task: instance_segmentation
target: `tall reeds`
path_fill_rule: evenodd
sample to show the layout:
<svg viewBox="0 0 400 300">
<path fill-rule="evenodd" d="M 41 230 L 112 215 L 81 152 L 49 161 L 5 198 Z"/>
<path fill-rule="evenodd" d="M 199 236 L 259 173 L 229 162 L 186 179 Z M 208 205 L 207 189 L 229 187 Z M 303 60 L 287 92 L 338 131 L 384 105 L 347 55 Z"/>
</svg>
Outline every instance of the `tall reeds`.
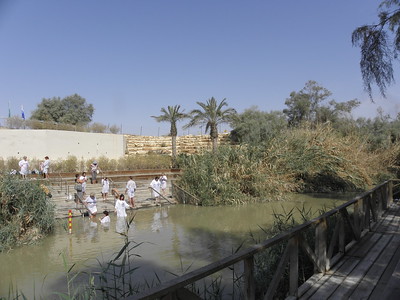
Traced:
<svg viewBox="0 0 400 300">
<path fill-rule="evenodd" d="M 183 172 L 178 184 L 189 192 L 202 200 L 202 205 L 234 204 L 257 200 L 264 200 L 282 199 L 287 192 L 329 192 L 358 191 L 363 190 L 376 183 L 383 178 L 391 176 L 388 169 L 394 162 L 399 146 L 393 146 L 393 150 L 383 152 L 370 152 L 362 137 L 355 135 L 343 136 L 327 125 L 315 128 L 300 128 L 288 129 L 257 146 L 244 145 L 227 147 L 220 147 L 216 155 L 208 152 L 190 156 L 180 156 L 178 160 L 179 166 Z"/>
<path fill-rule="evenodd" d="M 14 175 L 7 175 L 0 178 L 0 252 L 8 249 L 17 244 L 34 242 L 43 235 L 52 231 L 54 227 L 54 206 L 50 202 L 48 198 L 46 188 L 39 181 L 31 180 L 23 180 Z"/>
</svg>

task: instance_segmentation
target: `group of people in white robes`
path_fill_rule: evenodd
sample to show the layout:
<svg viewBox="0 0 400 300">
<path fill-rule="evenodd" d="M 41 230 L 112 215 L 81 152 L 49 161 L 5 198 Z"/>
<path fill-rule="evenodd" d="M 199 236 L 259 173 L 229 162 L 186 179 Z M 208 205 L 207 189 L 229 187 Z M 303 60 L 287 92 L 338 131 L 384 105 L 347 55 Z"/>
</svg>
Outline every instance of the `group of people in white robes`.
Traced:
<svg viewBox="0 0 400 300">
<path fill-rule="evenodd" d="M 20 169 L 19 174 L 20 174 L 22 178 L 26 178 L 29 173 L 29 169 L 30 165 L 27 156 L 23 156 L 23 157 L 19 162 L 18 164 Z M 40 162 L 39 166 L 40 170 L 43 175 L 43 178 L 48 179 L 49 177 L 50 160 L 48 156 L 45 156 L 44 161 Z M 36 172 L 37 173 L 38 173 L 37 169 Z"/>
</svg>

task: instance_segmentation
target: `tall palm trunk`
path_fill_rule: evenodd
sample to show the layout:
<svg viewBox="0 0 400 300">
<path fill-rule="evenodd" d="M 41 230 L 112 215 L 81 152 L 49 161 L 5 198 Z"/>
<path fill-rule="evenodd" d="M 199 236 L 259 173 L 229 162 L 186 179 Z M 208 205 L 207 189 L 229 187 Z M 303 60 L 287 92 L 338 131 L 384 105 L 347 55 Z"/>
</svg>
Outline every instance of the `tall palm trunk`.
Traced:
<svg viewBox="0 0 400 300">
<path fill-rule="evenodd" d="M 213 153 L 215 153 L 217 152 L 218 142 L 218 132 L 217 125 L 211 125 L 210 128 L 210 136 L 212 143 L 212 149 Z"/>
<path fill-rule="evenodd" d="M 177 139 L 176 135 L 172 135 L 172 157 L 174 162 L 176 158 L 176 151 L 177 153 L 176 144 L 176 139 Z"/>
</svg>

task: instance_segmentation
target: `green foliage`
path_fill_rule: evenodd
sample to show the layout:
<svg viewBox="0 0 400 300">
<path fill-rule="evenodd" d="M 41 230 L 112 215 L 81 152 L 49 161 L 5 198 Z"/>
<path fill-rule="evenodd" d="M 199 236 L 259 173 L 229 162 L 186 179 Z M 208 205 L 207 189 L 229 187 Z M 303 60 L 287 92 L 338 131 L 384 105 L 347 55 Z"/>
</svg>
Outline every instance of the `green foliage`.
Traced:
<svg viewBox="0 0 400 300">
<path fill-rule="evenodd" d="M 197 125 L 205 125 L 205 132 L 210 132 L 210 136 L 213 143 L 213 152 L 215 153 L 217 149 L 218 127 L 219 124 L 228 123 L 233 121 L 237 114 L 235 109 L 231 108 L 224 109 L 228 104 L 225 98 L 218 104 L 214 97 L 212 97 L 205 102 L 207 103 L 196 102 L 202 109 L 195 109 L 190 112 L 190 120 L 188 124 L 183 127 L 188 128 Z"/>
<path fill-rule="evenodd" d="M 105 133 L 107 130 L 107 126 L 103 124 L 95 122 L 90 126 L 90 131 L 96 133 Z"/>
<path fill-rule="evenodd" d="M 391 151 L 387 150 L 371 154 L 363 139 L 356 135 L 342 136 L 329 126 L 325 125 L 311 129 L 307 127 L 287 129 L 270 139 L 266 140 L 262 146 L 249 146 L 221 147 L 217 154 L 206 153 L 188 156 L 178 156 L 178 163 L 183 172 L 178 185 L 201 200 L 203 205 L 213 205 L 242 203 L 247 201 L 281 199 L 287 192 L 319 192 L 363 190 L 375 183 L 380 179 L 389 176 L 388 168 L 394 167 L 399 147 L 391 147 Z"/>
<path fill-rule="evenodd" d="M 400 4 L 398 0 L 386 0 L 381 3 L 378 13 L 379 19 L 378 24 L 364 25 L 359 27 L 354 30 L 352 34 L 352 42 L 353 46 L 360 47 L 361 56 L 360 65 L 364 86 L 372 100 L 372 85 L 376 84 L 384 97 L 387 87 L 394 83 L 393 66 L 392 61 L 398 57 L 400 49 Z"/>
<path fill-rule="evenodd" d="M 305 86 L 300 92 L 293 92 L 290 94 L 290 98 L 286 99 L 285 104 L 289 107 L 283 110 L 283 112 L 287 116 L 288 124 L 291 126 L 298 126 L 305 122 L 312 124 L 320 124 L 328 122 L 335 123 L 339 122 L 341 119 L 345 119 L 351 115 L 351 111 L 361 103 L 357 99 L 339 103 L 334 100 L 327 101 L 332 94 L 330 91 L 323 87 L 319 86 L 317 82 L 311 80 L 306 82 Z"/>
<path fill-rule="evenodd" d="M 37 109 L 32 112 L 31 119 L 46 121 L 51 121 L 59 123 L 72 124 L 70 125 L 88 124 L 92 119 L 94 108 L 92 104 L 87 104 L 85 99 L 77 94 L 73 94 L 75 95 L 68 96 L 62 99 L 58 97 L 54 97 L 50 99 L 43 98 L 41 103 L 39 103 Z"/>
<path fill-rule="evenodd" d="M 267 290 L 268 286 L 271 282 L 287 244 L 288 243 L 280 243 L 254 256 L 256 295 L 257 299 L 261 299 Z M 261 228 L 266 236 L 257 239 L 251 236 L 254 243 L 258 243 L 262 241 L 273 237 L 280 233 L 285 232 L 302 223 L 309 220 L 313 217 L 313 213 L 311 210 L 307 210 L 304 208 L 294 210 L 286 211 L 280 214 L 274 212 L 274 223 L 269 229 Z M 299 286 L 307 280 L 314 273 L 313 264 L 305 254 L 300 249 L 299 254 L 299 275 L 298 282 Z M 280 282 L 276 295 L 274 295 L 274 299 L 283 299 L 287 296 L 282 292 L 289 290 L 288 277 L 289 279 L 289 270 L 287 265 L 283 274 L 283 278 Z M 309 229 L 304 236 L 308 241 L 308 245 L 314 245 L 314 234 Z"/>
<path fill-rule="evenodd" d="M 233 129 L 230 135 L 232 141 L 242 143 L 255 145 L 259 145 L 265 142 L 265 140 L 269 139 L 277 135 L 288 126 L 285 116 L 281 112 L 277 111 L 268 113 L 258 110 L 257 107 L 251 107 L 250 109 L 246 109 L 243 113 L 237 115 L 237 117 L 232 121 L 231 125 Z"/>
<path fill-rule="evenodd" d="M 109 128 L 110 133 L 115 134 L 121 133 L 120 132 L 120 127 L 114 124 L 115 125 L 111 125 Z"/>
<path fill-rule="evenodd" d="M 172 155 L 175 160 L 176 154 L 176 145 L 177 127 L 176 123 L 179 121 L 184 119 L 188 117 L 189 116 L 182 111 L 180 111 L 180 105 L 176 105 L 174 106 L 168 106 L 167 110 L 166 108 L 161 108 L 162 115 L 156 116 L 151 116 L 158 122 L 169 122 L 170 124 L 170 133 L 172 140 Z"/>
<path fill-rule="evenodd" d="M 7 250 L 16 244 L 33 242 L 43 235 L 52 231 L 54 226 L 54 208 L 47 197 L 48 190 L 39 181 L 31 180 L 21 180 L 16 176 L 6 175 L 0 178 L 0 189 L 1 193 L 0 202 L 0 251 Z"/>
</svg>

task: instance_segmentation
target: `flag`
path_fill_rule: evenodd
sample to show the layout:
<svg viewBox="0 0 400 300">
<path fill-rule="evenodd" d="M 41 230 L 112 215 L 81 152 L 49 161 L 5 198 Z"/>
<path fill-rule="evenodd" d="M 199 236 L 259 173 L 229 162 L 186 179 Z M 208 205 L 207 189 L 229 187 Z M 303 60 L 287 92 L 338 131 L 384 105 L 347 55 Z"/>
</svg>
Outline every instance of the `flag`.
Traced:
<svg viewBox="0 0 400 300">
<path fill-rule="evenodd" d="M 10 100 L 8 103 L 8 118 L 12 117 L 11 116 L 10 105 Z"/>
<path fill-rule="evenodd" d="M 26 120 L 25 119 L 25 117 L 23 105 L 21 105 L 21 113 L 22 119 Z"/>
</svg>

